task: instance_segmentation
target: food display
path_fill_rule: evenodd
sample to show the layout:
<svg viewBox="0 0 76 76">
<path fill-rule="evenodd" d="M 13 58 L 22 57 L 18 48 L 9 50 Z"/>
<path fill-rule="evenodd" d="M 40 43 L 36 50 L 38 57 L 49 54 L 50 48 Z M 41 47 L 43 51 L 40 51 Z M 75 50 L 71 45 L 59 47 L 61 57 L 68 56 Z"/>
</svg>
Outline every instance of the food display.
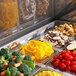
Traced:
<svg viewBox="0 0 76 76">
<path fill-rule="evenodd" d="M 67 46 L 67 49 L 72 51 L 75 52 L 76 52 L 76 41 L 70 42 L 70 45 Z"/>
<path fill-rule="evenodd" d="M 35 67 L 35 63 L 31 60 L 31 58 L 29 54 L 25 55 L 22 55 L 24 54 L 17 52 L 19 51 L 16 51 L 11 54 L 9 53 L 9 49 L 7 48 L 2 48 L 0 51 L 0 76 L 28 76 Z"/>
<path fill-rule="evenodd" d="M 35 40 L 30 40 L 27 45 L 23 45 L 23 46 L 19 48 L 19 52 L 23 53 L 25 56 L 28 52 L 33 59 L 34 60 L 39 62 L 40 61 L 50 56 L 54 53 L 54 50 L 52 49 L 52 45 L 49 43 Z"/>
<path fill-rule="evenodd" d="M 16 23 L 18 18 L 18 8 L 17 3 L 13 0 L 0 0 L 0 30 L 6 30 L 12 28 L 14 26 L 15 26 Z"/>
<path fill-rule="evenodd" d="M 76 36 L 76 25 L 74 26 L 70 24 L 64 23 L 66 24 L 60 25 L 58 26 L 60 27 L 56 26 L 55 27 L 54 31 L 59 31 L 63 33 L 64 35 L 71 36 Z"/>
<path fill-rule="evenodd" d="M 69 42 L 69 38 L 61 33 L 60 31 L 49 31 L 48 34 L 44 35 L 46 36 L 41 37 L 41 39 L 39 40 L 46 42 L 48 42 L 52 44 L 52 46 L 60 47 L 65 45 L 65 44 Z"/>
<path fill-rule="evenodd" d="M 54 72 L 47 70 L 49 71 L 44 71 L 40 72 L 34 76 L 65 76 L 56 72 Z"/>
<path fill-rule="evenodd" d="M 71 74 L 76 75 L 76 51 L 75 53 L 76 49 L 76 41 L 73 40 L 74 39 L 75 39 L 76 30 L 76 26 L 72 26 L 71 24 L 67 24 L 65 23 L 64 25 L 60 25 L 55 27 L 56 28 L 51 30 L 51 28 L 47 29 L 46 28 L 48 27 L 46 27 L 44 32 L 41 35 L 40 33 L 38 34 L 39 31 L 43 31 L 41 30 L 43 29 L 35 31 L 37 33 L 33 34 L 32 32 L 32 36 L 31 34 L 30 32 L 30 34 L 26 36 L 21 37 L 21 38 L 10 43 L 3 47 L 7 47 L 5 48 L 2 47 L 1 51 L 0 49 L 0 76 L 71 76 Z M 61 51 L 61 49 L 68 49 L 65 51 Z M 71 41 L 70 38 L 72 38 L 73 42 L 69 42 Z M 55 52 L 54 52 L 53 48 L 54 49 L 57 48 Z M 65 32 L 68 32 L 66 35 Z M 69 36 L 73 36 L 74 37 L 69 37 Z M 14 51 L 14 50 L 18 50 L 19 51 Z M 37 38 L 34 37 L 37 36 Z M 33 40 L 30 39 L 35 39 Z M 60 50 L 61 52 L 58 51 Z M 31 38 L 30 36 L 30 35 L 31 35 Z"/>
<path fill-rule="evenodd" d="M 59 55 L 57 56 L 56 54 L 54 57 L 54 61 L 53 59 L 52 65 L 56 68 L 58 68 L 65 71 L 74 72 L 76 73 L 76 52 L 71 52 L 68 50 L 64 51 L 61 51 Z"/>
<path fill-rule="evenodd" d="M 34 0 L 0 0 L 0 42 L 1 40 L 0 47 L 0 76 L 71 76 L 71 74 L 76 76 L 76 22 L 69 20 L 68 22 L 66 21 L 62 21 L 56 20 L 58 16 L 57 17 L 58 11 L 59 13 L 61 9 L 59 8 L 63 7 L 62 9 L 73 0 Z M 71 17 L 76 20 L 76 16 L 71 16 L 74 14 L 70 14 L 72 15 L 67 16 L 70 20 L 70 16 Z M 59 17 L 62 16 L 63 18 L 62 13 Z M 58 18 L 61 19 L 63 19 L 62 18 Z M 52 20 L 55 19 L 55 21 Z M 70 12 L 70 7 L 69 10 Z M 64 10 L 66 11 L 65 8 Z M 63 13 L 64 14 L 67 12 Z M 65 18 L 66 14 L 64 17 Z M 53 17 L 56 16 L 55 18 Z M 63 23 L 66 22 L 68 23 Z M 67 49 L 66 51 L 64 50 Z M 54 5 L 55 3 L 55 7 Z M 70 6 L 69 4 L 68 6 Z M 56 8 L 57 6 L 57 10 Z M 56 14 L 55 12 L 56 10 Z M 68 7 L 67 8 L 68 10 Z M 51 22 L 52 21 L 54 22 Z M 74 42 L 71 42 L 72 41 Z M 62 51 L 63 50 L 65 51 Z"/>
</svg>

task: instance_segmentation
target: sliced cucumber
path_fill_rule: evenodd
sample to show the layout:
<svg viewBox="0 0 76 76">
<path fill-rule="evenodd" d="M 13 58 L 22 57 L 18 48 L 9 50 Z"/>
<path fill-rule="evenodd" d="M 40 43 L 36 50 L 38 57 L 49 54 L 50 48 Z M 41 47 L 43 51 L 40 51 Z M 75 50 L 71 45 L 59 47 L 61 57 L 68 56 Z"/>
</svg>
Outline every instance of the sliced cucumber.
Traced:
<svg viewBox="0 0 76 76">
<path fill-rule="evenodd" d="M 68 51 L 69 50 L 72 50 L 76 49 L 76 43 L 72 44 L 71 44 L 67 46 Z"/>
</svg>

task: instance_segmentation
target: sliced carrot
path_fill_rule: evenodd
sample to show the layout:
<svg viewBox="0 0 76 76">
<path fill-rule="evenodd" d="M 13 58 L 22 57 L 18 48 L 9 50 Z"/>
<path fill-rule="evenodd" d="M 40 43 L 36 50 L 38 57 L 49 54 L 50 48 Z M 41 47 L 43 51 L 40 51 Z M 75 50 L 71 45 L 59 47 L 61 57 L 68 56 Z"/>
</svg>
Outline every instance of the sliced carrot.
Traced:
<svg viewBox="0 0 76 76">
<path fill-rule="evenodd" d="M 15 61 L 16 59 L 17 58 L 12 58 L 12 61 Z"/>
<path fill-rule="evenodd" d="M 20 62 L 21 66 L 23 62 Z"/>
<path fill-rule="evenodd" d="M 20 73 L 19 76 L 24 76 L 24 74 L 22 73 Z"/>
<path fill-rule="evenodd" d="M 8 63 L 6 62 L 3 63 L 4 66 L 8 66 Z"/>
<path fill-rule="evenodd" d="M 6 70 L 2 72 L 1 73 L 0 75 L 2 76 L 5 76 L 6 74 Z"/>
<path fill-rule="evenodd" d="M 21 56 L 24 60 L 25 56 L 26 55 L 21 55 L 20 58 Z"/>
<path fill-rule="evenodd" d="M 17 56 L 14 56 L 15 59 Z"/>
<path fill-rule="evenodd" d="M 14 68 L 15 66 L 16 68 L 20 66 L 22 63 L 21 61 L 20 63 L 18 63 L 14 64 Z"/>
</svg>

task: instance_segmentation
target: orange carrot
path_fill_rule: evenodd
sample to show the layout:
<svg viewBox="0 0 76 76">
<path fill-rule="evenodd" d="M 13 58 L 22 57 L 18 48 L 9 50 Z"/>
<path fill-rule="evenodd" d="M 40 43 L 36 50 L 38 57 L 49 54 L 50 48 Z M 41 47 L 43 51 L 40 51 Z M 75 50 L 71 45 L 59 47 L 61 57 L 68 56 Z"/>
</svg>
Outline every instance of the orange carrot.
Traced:
<svg viewBox="0 0 76 76">
<path fill-rule="evenodd" d="M 15 61 L 16 59 L 17 58 L 12 58 L 12 61 Z"/>
<path fill-rule="evenodd" d="M 6 70 L 5 71 L 1 72 L 0 76 L 1 74 L 1 76 L 5 76 L 6 72 Z"/>
<path fill-rule="evenodd" d="M 17 56 L 14 56 L 15 59 Z"/>
<path fill-rule="evenodd" d="M 21 55 L 20 58 L 21 56 L 24 60 L 25 56 L 26 55 Z"/>
<path fill-rule="evenodd" d="M 8 66 L 8 63 L 6 62 L 3 63 L 4 66 Z"/>
<path fill-rule="evenodd" d="M 21 64 L 22 66 L 22 62 L 14 64 L 14 68 L 15 66 L 16 68 L 20 66 Z"/>
<path fill-rule="evenodd" d="M 24 74 L 22 73 L 20 73 L 19 76 L 24 76 Z"/>
</svg>

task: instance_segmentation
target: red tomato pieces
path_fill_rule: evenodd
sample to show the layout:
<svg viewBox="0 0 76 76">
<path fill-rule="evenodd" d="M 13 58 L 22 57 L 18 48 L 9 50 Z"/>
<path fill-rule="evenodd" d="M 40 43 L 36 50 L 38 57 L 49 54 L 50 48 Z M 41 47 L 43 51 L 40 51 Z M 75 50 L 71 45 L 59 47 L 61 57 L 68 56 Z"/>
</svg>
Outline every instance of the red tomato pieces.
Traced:
<svg viewBox="0 0 76 76">
<path fill-rule="evenodd" d="M 54 58 L 55 61 L 57 59 L 57 55 L 55 55 Z"/>
<path fill-rule="evenodd" d="M 71 71 L 71 66 L 67 66 L 66 69 L 67 71 Z"/>
<path fill-rule="evenodd" d="M 66 51 L 61 51 L 61 54 L 64 54 L 65 52 Z"/>
<path fill-rule="evenodd" d="M 61 70 L 64 70 L 66 67 L 67 66 L 63 63 L 60 63 L 59 66 Z"/>
<path fill-rule="evenodd" d="M 60 55 L 57 56 L 56 54 L 54 57 L 53 66 L 56 67 L 60 68 L 62 70 L 71 71 L 72 72 L 76 72 L 76 52 L 71 52 L 68 50 L 64 51 L 61 51 Z"/>
<path fill-rule="evenodd" d="M 69 55 L 65 57 L 65 60 L 69 60 L 69 61 L 73 60 L 73 56 L 71 55 Z"/>
<path fill-rule="evenodd" d="M 68 60 L 66 61 L 65 62 L 66 65 L 70 65 L 72 63 Z"/>
<path fill-rule="evenodd" d="M 65 61 L 65 59 L 61 60 L 62 63 L 66 62 Z"/>
<path fill-rule="evenodd" d="M 76 57 L 73 57 L 73 60 L 76 61 Z"/>
<path fill-rule="evenodd" d="M 72 61 L 71 64 L 72 65 L 76 65 L 76 61 Z"/>
<path fill-rule="evenodd" d="M 59 65 L 60 61 L 59 59 L 56 59 L 53 64 L 54 67 L 57 67 Z"/>
<path fill-rule="evenodd" d="M 72 70 L 76 72 L 76 65 L 72 65 L 71 68 Z"/>
<path fill-rule="evenodd" d="M 59 54 L 58 59 L 63 59 L 63 57 L 64 56 L 60 55 Z"/>
</svg>

